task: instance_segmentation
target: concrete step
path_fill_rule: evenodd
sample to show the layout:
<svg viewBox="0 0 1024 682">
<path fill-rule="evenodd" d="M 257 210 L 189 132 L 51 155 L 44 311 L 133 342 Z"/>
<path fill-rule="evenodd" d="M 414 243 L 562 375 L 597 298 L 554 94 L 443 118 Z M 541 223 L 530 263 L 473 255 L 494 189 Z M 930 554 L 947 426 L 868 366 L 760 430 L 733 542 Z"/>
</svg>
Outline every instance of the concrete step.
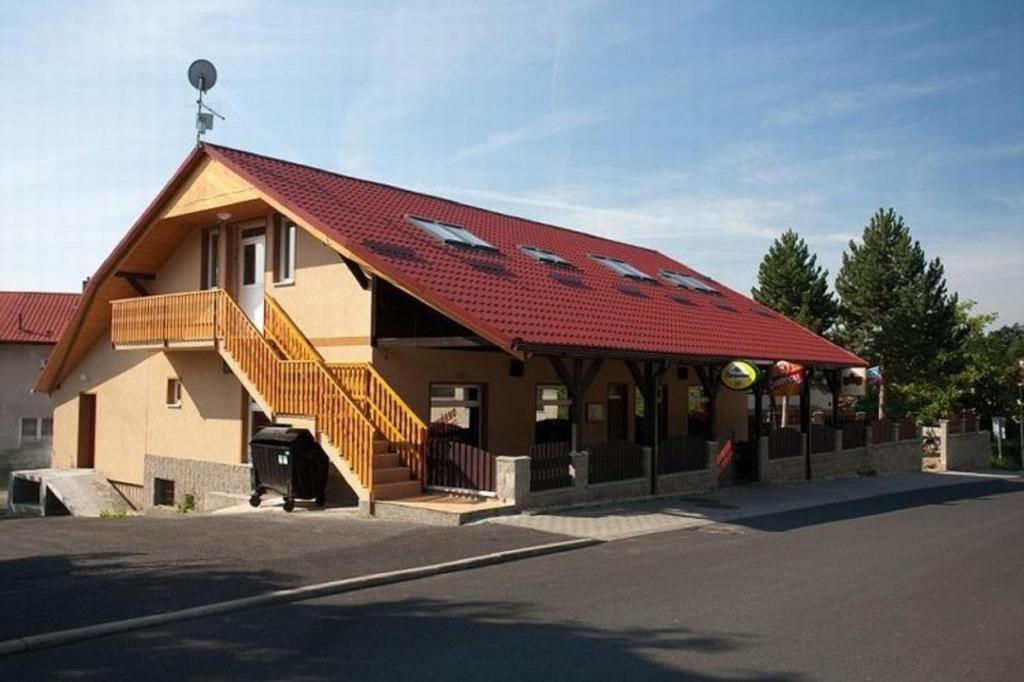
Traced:
<svg viewBox="0 0 1024 682">
<path fill-rule="evenodd" d="M 396 453 L 388 453 L 386 454 L 375 454 L 373 459 L 374 469 L 381 468 L 384 469 L 401 466 L 400 456 Z"/>
<path fill-rule="evenodd" d="M 407 481 L 379 484 L 375 484 L 373 488 L 373 494 L 375 499 L 380 500 L 392 500 L 419 495 L 422 492 L 420 482 L 416 480 L 407 480 Z"/>
<path fill-rule="evenodd" d="M 386 440 L 375 440 L 373 444 L 374 454 L 386 454 L 392 451 L 392 445 L 390 441 Z"/>
<path fill-rule="evenodd" d="M 126 514 L 132 511 L 128 503 L 106 479 L 90 469 L 36 469 L 11 472 L 11 487 L 8 498 L 8 510 L 11 515 L 64 515 L 97 517 L 107 514 Z"/>
<path fill-rule="evenodd" d="M 373 472 L 374 485 L 402 482 L 411 480 L 412 475 L 410 467 L 400 466 L 395 467 L 381 468 L 374 467 Z"/>
</svg>

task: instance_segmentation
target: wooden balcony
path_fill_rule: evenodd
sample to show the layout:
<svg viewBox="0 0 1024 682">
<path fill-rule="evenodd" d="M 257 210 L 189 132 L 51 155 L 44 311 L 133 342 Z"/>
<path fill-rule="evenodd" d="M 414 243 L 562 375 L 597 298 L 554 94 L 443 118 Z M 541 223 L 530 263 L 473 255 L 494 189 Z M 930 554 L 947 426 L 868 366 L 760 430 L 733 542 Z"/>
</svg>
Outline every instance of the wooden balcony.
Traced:
<svg viewBox="0 0 1024 682">
<path fill-rule="evenodd" d="M 213 348 L 217 338 L 220 289 L 163 295 L 158 295 L 112 301 L 111 342 L 116 349 Z"/>
</svg>

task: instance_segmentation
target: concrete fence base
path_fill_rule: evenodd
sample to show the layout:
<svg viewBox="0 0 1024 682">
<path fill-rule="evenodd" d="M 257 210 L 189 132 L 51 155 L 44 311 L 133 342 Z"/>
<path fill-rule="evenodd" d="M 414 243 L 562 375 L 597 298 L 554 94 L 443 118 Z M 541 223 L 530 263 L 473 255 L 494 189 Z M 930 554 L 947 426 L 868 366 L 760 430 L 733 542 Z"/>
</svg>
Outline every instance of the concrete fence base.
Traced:
<svg viewBox="0 0 1024 682">
<path fill-rule="evenodd" d="M 924 428 L 925 436 L 935 440 L 938 462 L 938 469 L 945 471 L 958 471 L 989 468 L 990 464 L 991 446 L 991 431 L 957 432 L 952 430 L 948 420 L 940 420 L 939 426 Z"/>
<path fill-rule="evenodd" d="M 541 491 L 530 491 L 530 457 L 498 456 L 496 460 L 497 486 L 496 495 L 499 500 L 516 505 L 519 509 L 531 509 L 582 504 L 595 502 L 642 497 L 651 494 L 652 448 L 646 447 L 642 449 L 643 477 L 593 484 L 589 483 L 589 453 L 585 451 L 570 453 L 570 470 L 572 486 Z M 715 466 L 715 456 L 718 450 L 717 443 L 707 442 L 707 465 L 705 469 L 668 474 L 662 474 L 657 477 L 657 490 L 659 494 L 696 494 L 709 492 L 717 488 L 718 478 Z"/>
</svg>

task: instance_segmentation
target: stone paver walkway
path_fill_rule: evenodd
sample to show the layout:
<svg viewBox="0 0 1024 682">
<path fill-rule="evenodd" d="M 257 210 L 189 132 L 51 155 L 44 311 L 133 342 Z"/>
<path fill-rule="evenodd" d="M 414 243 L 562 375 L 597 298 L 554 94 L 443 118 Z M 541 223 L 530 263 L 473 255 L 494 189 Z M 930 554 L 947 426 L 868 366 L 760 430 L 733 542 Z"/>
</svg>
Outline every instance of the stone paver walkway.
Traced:
<svg viewBox="0 0 1024 682">
<path fill-rule="evenodd" d="M 758 485 L 736 486 L 699 496 L 643 499 L 619 503 L 493 518 L 482 522 L 522 527 L 570 536 L 613 540 L 666 531 L 699 528 L 785 512 L 908 492 L 996 480 L 1015 481 L 1024 489 L 1024 478 L 1015 474 L 987 472 L 979 473 L 921 473 L 777 485 Z"/>
</svg>

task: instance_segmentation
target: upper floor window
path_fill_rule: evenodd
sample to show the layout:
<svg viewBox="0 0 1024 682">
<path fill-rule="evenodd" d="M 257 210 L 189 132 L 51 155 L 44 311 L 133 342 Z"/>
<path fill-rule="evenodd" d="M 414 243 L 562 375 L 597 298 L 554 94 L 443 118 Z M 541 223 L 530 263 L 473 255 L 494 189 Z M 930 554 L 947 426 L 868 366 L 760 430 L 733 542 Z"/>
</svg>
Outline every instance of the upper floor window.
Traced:
<svg viewBox="0 0 1024 682">
<path fill-rule="evenodd" d="M 274 282 L 279 283 L 289 283 L 294 281 L 296 252 L 297 230 L 296 224 L 288 220 L 282 220 L 277 225 L 275 231 L 275 275 Z"/>
<path fill-rule="evenodd" d="M 438 239 L 447 244 L 478 249 L 497 251 L 495 247 L 463 228 L 453 225 L 410 216 L 409 220 Z"/>
<path fill-rule="evenodd" d="M 207 228 L 202 231 L 201 258 L 201 289 L 212 289 L 220 286 L 220 275 L 219 254 L 220 232 L 219 228 Z"/>
<path fill-rule="evenodd" d="M 717 293 L 717 289 L 705 283 L 698 278 L 667 270 L 663 270 L 661 274 L 664 278 L 680 287 L 708 293 Z"/>
<path fill-rule="evenodd" d="M 523 252 L 540 262 L 558 265 L 569 265 L 568 261 L 554 253 L 537 247 L 523 245 L 519 247 Z"/>
<path fill-rule="evenodd" d="M 624 261 L 609 257 L 594 255 L 592 258 L 603 265 L 623 276 L 634 279 L 650 281 L 654 281 L 653 277 Z"/>
</svg>

